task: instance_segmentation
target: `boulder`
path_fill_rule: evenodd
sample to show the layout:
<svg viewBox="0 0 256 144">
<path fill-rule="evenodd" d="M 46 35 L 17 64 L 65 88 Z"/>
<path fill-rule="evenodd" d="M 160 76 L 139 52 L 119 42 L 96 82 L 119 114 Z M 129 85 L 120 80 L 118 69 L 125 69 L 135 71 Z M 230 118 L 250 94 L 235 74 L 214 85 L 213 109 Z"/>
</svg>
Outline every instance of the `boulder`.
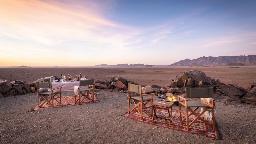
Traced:
<svg viewBox="0 0 256 144">
<path fill-rule="evenodd" d="M 247 93 L 246 89 L 245 89 L 241 87 L 230 84 L 227 85 L 222 83 L 216 86 L 218 87 L 216 88 L 218 92 L 220 92 L 222 95 L 227 96 L 228 96 L 233 99 L 239 99 L 243 97 Z"/>
<path fill-rule="evenodd" d="M 118 80 L 115 82 L 115 87 L 119 90 L 127 90 L 127 87 L 122 81 Z"/>
<path fill-rule="evenodd" d="M 9 83 L 8 84 L 6 80 L 0 80 L 0 93 L 4 96 L 8 96 L 8 93 L 12 87 L 11 86 Z"/>
<path fill-rule="evenodd" d="M 95 82 L 95 88 L 98 89 L 107 89 L 109 86 L 109 82 L 107 81 L 102 81 L 98 80 L 96 81 Z"/>
<path fill-rule="evenodd" d="M 252 85 L 249 89 L 247 94 L 241 99 L 241 102 L 251 104 L 256 104 L 256 85 Z"/>
<path fill-rule="evenodd" d="M 177 85 L 177 81 L 176 81 L 172 79 L 170 85 L 169 83 L 168 87 L 176 87 Z"/>
<path fill-rule="evenodd" d="M 107 86 L 108 88 L 113 90 L 114 89 L 116 88 L 120 90 L 127 90 L 128 88 L 128 83 L 134 83 L 130 81 L 129 81 L 126 79 L 122 77 L 112 77 L 108 83 L 109 83 Z"/>
<path fill-rule="evenodd" d="M 205 73 L 197 70 L 190 70 L 192 71 L 185 72 L 177 75 L 175 79 L 176 80 L 172 80 L 170 85 L 168 86 L 171 87 L 180 87 L 178 88 L 187 87 L 201 87 L 205 86 L 214 85 L 216 80 L 212 79 L 209 77 L 207 77 Z"/>
<path fill-rule="evenodd" d="M 110 79 L 112 80 L 109 81 L 114 82 L 121 81 L 127 88 L 128 86 L 129 81 L 126 79 L 122 77 L 117 76 Z"/>
<path fill-rule="evenodd" d="M 126 79 L 122 77 L 118 77 L 120 78 L 118 80 L 122 82 L 127 88 L 128 86 L 129 81 Z"/>
<path fill-rule="evenodd" d="M 109 87 L 105 84 L 99 83 L 95 83 L 95 88 L 98 89 L 107 89 Z"/>
</svg>

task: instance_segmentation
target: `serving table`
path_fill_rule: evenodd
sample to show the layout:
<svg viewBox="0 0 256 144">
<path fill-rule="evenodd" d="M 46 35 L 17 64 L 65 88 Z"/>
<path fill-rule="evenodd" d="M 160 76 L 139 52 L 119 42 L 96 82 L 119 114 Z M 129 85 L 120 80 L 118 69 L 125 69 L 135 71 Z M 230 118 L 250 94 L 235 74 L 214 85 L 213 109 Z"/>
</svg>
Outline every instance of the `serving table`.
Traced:
<svg viewBox="0 0 256 144">
<path fill-rule="evenodd" d="M 170 123 L 172 122 L 173 112 L 173 106 L 175 105 L 175 101 L 171 101 L 161 100 L 162 101 L 157 100 L 155 102 L 154 100 L 153 107 L 153 120 L 157 119 L 158 118 L 164 119 L 169 121 Z"/>
<path fill-rule="evenodd" d="M 52 82 L 52 87 L 55 88 L 61 88 L 61 91 L 74 91 L 74 87 L 77 86 L 79 86 L 79 81 L 65 81 L 63 82 Z"/>
</svg>

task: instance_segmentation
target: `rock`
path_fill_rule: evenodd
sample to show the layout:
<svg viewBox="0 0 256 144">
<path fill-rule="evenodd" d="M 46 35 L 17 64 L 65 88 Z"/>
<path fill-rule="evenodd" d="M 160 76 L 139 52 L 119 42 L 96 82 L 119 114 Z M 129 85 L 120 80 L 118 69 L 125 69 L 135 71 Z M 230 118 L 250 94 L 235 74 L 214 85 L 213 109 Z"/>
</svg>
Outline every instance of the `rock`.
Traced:
<svg viewBox="0 0 256 144">
<path fill-rule="evenodd" d="M 8 93 L 11 93 L 12 96 L 13 94 L 16 95 L 21 95 L 29 93 L 31 91 L 30 88 L 29 84 L 27 84 L 23 81 L 16 81 L 18 80 L 14 81 L 10 82 L 10 83 L 12 86 L 11 92 Z"/>
<path fill-rule="evenodd" d="M 241 102 L 251 104 L 256 104 L 256 86 L 254 85 L 252 85 L 248 91 L 248 92 L 241 100 Z"/>
<path fill-rule="evenodd" d="M 151 85 L 152 89 L 154 92 L 155 93 L 157 94 L 160 93 L 161 86 L 157 85 L 152 85 L 152 87 Z"/>
<path fill-rule="evenodd" d="M 177 82 L 176 81 L 172 79 L 170 85 L 169 83 L 168 87 L 176 87 L 177 86 Z"/>
<path fill-rule="evenodd" d="M 169 88 L 168 87 L 167 92 L 178 95 L 181 94 L 185 93 L 185 89 L 184 88 L 180 88 L 176 87 L 177 88 Z"/>
<path fill-rule="evenodd" d="M 8 93 L 12 87 L 10 86 L 12 85 L 8 84 L 6 80 L 0 80 L 0 93 L 4 96 L 8 96 Z"/>
<path fill-rule="evenodd" d="M 121 77 L 120 76 L 118 80 L 122 82 L 127 88 L 128 86 L 129 81 L 126 79 Z"/>
<path fill-rule="evenodd" d="M 127 90 L 127 86 L 121 81 L 119 80 L 115 82 L 115 87 L 119 90 Z"/>
<path fill-rule="evenodd" d="M 244 88 L 230 84 L 227 85 L 222 83 L 223 84 L 220 84 L 216 87 L 218 87 L 218 91 L 222 91 L 220 92 L 222 93 L 226 96 L 230 96 L 228 97 L 235 99 L 239 99 L 243 97 L 245 94 L 246 96 L 247 91 Z"/>
<path fill-rule="evenodd" d="M 4 97 L 2 93 L 0 93 L 0 98 Z"/>
<path fill-rule="evenodd" d="M 127 80 L 127 79 L 120 77 L 115 77 L 111 78 L 111 80 L 109 81 L 109 85 L 107 85 L 108 88 L 113 90 L 114 89 L 116 88 L 120 90 L 127 90 L 128 87 L 128 83 L 131 82 L 132 84 L 132 82 Z"/>
<path fill-rule="evenodd" d="M 167 93 L 167 88 L 163 87 L 160 88 L 160 93 L 163 94 Z"/>
<path fill-rule="evenodd" d="M 95 82 L 95 88 L 98 89 L 107 89 L 109 86 L 109 82 L 107 81 L 102 81 L 98 80 L 96 81 Z"/>
<path fill-rule="evenodd" d="M 31 93 L 31 89 L 30 84 L 25 84 L 23 87 L 24 90 L 22 91 L 27 93 L 25 94 L 30 93 Z"/>
<path fill-rule="evenodd" d="M 96 80 L 95 83 L 103 84 L 107 84 L 109 82 L 107 81 Z"/>
<path fill-rule="evenodd" d="M 8 82 L 6 81 L 8 80 L 4 80 L 0 79 L 0 84 Z"/>
<path fill-rule="evenodd" d="M 13 96 L 18 95 L 18 93 L 17 89 L 13 88 L 12 88 L 8 91 L 7 95 L 9 96 Z"/>
<path fill-rule="evenodd" d="M 178 88 L 187 87 L 199 87 L 213 85 L 215 82 L 215 80 L 214 80 L 209 77 L 207 77 L 205 73 L 197 70 L 190 70 L 192 71 L 185 72 L 177 75 L 175 80 L 172 80 L 170 85 L 168 86 L 171 87 L 180 87 Z"/>
<path fill-rule="evenodd" d="M 109 87 L 105 84 L 99 83 L 95 83 L 95 88 L 98 89 L 107 89 Z"/>
<path fill-rule="evenodd" d="M 11 81 L 10 84 L 15 85 L 24 85 L 26 83 L 24 81 L 14 80 L 16 81 Z"/>
</svg>

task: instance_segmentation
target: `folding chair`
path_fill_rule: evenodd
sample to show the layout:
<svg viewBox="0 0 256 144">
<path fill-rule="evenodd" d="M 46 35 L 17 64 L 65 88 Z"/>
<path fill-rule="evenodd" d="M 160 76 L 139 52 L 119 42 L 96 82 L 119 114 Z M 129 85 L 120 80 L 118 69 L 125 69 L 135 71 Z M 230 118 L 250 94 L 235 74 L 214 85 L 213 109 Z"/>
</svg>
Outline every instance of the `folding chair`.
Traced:
<svg viewBox="0 0 256 144">
<path fill-rule="evenodd" d="M 185 128 L 188 132 L 193 125 L 194 124 L 198 122 L 202 122 L 206 125 L 206 130 L 209 126 L 214 132 L 216 128 L 215 122 L 216 124 L 215 117 L 215 102 L 213 98 L 212 99 L 213 92 L 213 88 L 211 87 L 207 87 L 209 88 L 186 88 L 186 92 L 185 96 L 187 97 L 178 96 L 179 105 L 180 117 L 181 124 L 184 124 L 185 121 Z M 182 118 L 182 114 L 185 110 L 185 119 Z M 184 110 L 183 112 L 182 108 L 183 106 Z M 204 116 L 207 115 L 207 117 Z"/>
<path fill-rule="evenodd" d="M 153 95 L 146 94 L 142 94 L 142 90 L 141 85 L 139 85 L 128 83 L 128 114 L 130 114 L 132 112 L 137 112 L 139 114 L 140 118 L 142 118 L 146 116 L 150 116 L 145 112 L 146 109 L 151 108 L 151 112 L 150 114 L 152 117 L 153 119 Z M 133 104 L 132 102 L 133 100 Z"/>
<path fill-rule="evenodd" d="M 54 106 L 54 101 L 58 102 L 56 103 L 60 105 L 61 105 L 61 88 L 57 89 L 53 89 L 51 84 L 48 80 L 47 82 L 39 82 L 38 85 L 38 89 L 37 93 L 39 101 L 39 107 L 42 107 L 45 103 L 50 105 L 53 106 Z"/>
<path fill-rule="evenodd" d="M 95 102 L 96 100 L 96 96 L 95 89 L 94 80 L 92 79 L 90 80 L 80 80 L 79 87 L 78 86 L 78 91 L 75 95 L 75 104 L 82 104 L 84 102 Z"/>
</svg>

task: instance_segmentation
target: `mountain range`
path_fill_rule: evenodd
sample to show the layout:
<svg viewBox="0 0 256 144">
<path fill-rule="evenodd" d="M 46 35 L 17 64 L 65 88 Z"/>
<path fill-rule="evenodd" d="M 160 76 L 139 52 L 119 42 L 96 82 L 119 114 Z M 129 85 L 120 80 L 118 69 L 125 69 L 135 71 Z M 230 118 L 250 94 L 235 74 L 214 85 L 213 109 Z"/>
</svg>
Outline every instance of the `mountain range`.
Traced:
<svg viewBox="0 0 256 144">
<path fill-rule="evenodd" d="M 240 56 L 225 56 L 211 57 L 213 56 L 205 57 L 205 56 L 195 59 L 186 59 L 176 62 L 170 65 L 173 66 L 227 66 L 225 65 L 234 66 L 251 65 L 256 65 L 256 55 L 252 55 L 244 56 L 246 55 L 242 55 Z"/>
</svg>

